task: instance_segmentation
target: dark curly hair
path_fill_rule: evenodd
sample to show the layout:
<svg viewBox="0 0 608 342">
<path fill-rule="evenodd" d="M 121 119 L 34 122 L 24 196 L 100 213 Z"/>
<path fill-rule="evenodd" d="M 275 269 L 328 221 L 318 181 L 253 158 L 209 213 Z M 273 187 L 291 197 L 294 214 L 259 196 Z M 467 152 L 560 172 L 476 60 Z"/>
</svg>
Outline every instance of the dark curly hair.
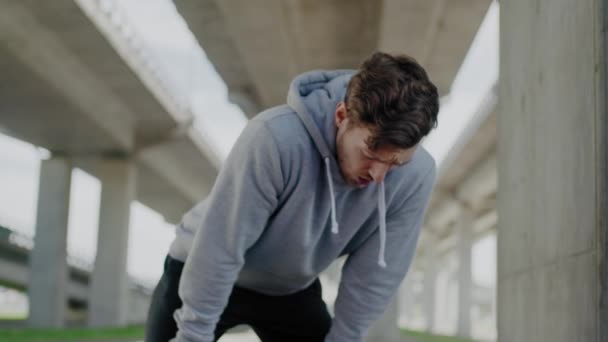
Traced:
<svg viewBox="0 0 608 342">
<path fill-rule="evenodd" d="M 370 149 L 375 150 L 380 147 L 407 148 L 413 147 L 437 125 L 437 117 L 439 109 L 438 89 L 429 79 L 426 72 L 413 57 L 405 55 L 392 55 L 381 52 L 376 52 L 362 63 L 358 71 L 349 82 L 345 99 L 345 103 L 351 122 L 355 125 L 369 127 L 373 132 L 367 142 Z"/>
</svg>

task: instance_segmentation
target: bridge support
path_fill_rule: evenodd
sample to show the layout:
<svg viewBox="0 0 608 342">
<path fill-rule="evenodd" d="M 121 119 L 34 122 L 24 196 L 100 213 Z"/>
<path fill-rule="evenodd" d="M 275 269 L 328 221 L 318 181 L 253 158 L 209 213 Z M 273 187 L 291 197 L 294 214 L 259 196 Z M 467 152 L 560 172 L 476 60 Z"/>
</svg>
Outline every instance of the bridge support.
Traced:
<svg viewBox="0 0 608 342">
<path fill-rule="evenodd" d="M 400 336 L 400 331 L 397 324 L 398 316 L 398 299 L 396 296 L 389 305 L 381 318 L 370 328 L 366 341 L 373 342 L 394 342 L 401 341 Z"/>
<path fill-rule="evenodd" d="M 89 325 L 93 327 L 126 325 L 127 321 L 128 286 L 127 279 L 127 256 L 129 232 L 130 207 L 135 195 L 135 175 L 133 163 L 128 159 L 106 159 L 100 162 L 99 176 L 102 183 L 102 188 L 97 253 L 91 279 L 89 314 Z"/>
<path fill-rule="evenodd" d="M 474 238 L 472 233 L 473 213 L 468 209 L 464 209 L 457 226 L 459 237 L 458 249 L 459 257 L 458 282 L 458 314 L 457 335 L 462 337 L 471 338 L 471 294 L 473 285 L 472 274 L 472 247 L 474 242 Z"/>
<path fill-rule="evenodd" d="M 423 295 L 424 301 L 424 313 L 426 317 L 426 328 L 427 332 L 432 333 L 435 327 L 435 317 L 436 295 L 436 290 L 438 274 L 438 270 L 437 259 L 430 257 L 424 271 L 424 291 Z"/>
<path fill-rule="evenodd" d="M 69 159 L 57 157 L 41 161 L 36 228 L 34 239 L 34 247 L 31 253 L 28 285 L 29 309 L 28 325 L 34 327 L 63 327 L 66 315 L 67 296 L 66 291 L 68 278 L 67 267 L 67 230 L 72 167 Z"/>
<path fill-rule="evenodd" d="M 608 342 L 608 183 L 607 59 L 607 40 L 608 0 L 572 1 L 510 0 L 500 2 L 500 76 L 498 119 L 498 237 L 497 241 L 498 271 L 498 340 L 502 342 L 529 341 L 585 341 Z"/>
</svg>

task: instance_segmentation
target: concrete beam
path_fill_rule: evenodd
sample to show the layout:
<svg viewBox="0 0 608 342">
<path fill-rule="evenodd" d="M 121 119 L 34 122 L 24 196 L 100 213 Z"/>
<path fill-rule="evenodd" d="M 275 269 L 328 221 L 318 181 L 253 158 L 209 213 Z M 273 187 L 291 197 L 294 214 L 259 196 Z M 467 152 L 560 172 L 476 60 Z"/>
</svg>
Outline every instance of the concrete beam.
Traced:
<svg viewBox="0 0 608 342">
<path fill-rule="evenodd" d="M 423 258 L 427 256 L 431 253 L 435 253 L 441 256 L 446 255 L 458 247 L 459 241 L 457 231 L 450 230 L 443 238 L 439 239 L 435 236 L 428 236 L 423 240 L 419 240 L 419 247 L 417 251 L 417 255 Z M 491 210 L 474 219 L 471 226 L 474 242 L 486 236 L 496 230 L 498 218 L 496 210 Z"/>
<path fill-rule="evenodd" d="M 469 175 L 460 182 L 452 191 L 440 188 L 436 189 L 434 195 L 434 204 L 426 216 L 425 225 L 439 238 L 446 238 L 450 233 L 451 225 L 458 221 L 464 210 L 471 210 L 474 215 L 483 215 L 488 212 L 495 210 L 495 198 L 498 186 L 497 182 L 496 156 L 495 151 L 477 164 L 473 169 L 469 171 Z"/>
<path fill-rule="evenodd" d="M 441 94 L 447 94 L 456 74 L 460 67 L 487 10 L 491 1 L 487 0 L 383 0 L 383 5 L 378 47 L 383 50 L 407 53 L 413 56 L 427 68 L 431 78 L 439 88 Z"/>
<path fill-rule="evenodd" d="M 433 211 L 433 215 L 429 216 L 427 220 L 427 224 L 432 227 L 440 235 L 445 234 L 450 225 L 457 221 L 463 210 L 463 206 L 456 198 L 452 197 L 446 197 L 437 208 Z"/>
<path fill-rule="evenodd" d="M 134 156 L 144 173 L 139 179 L 143 180 L 137 200 L 165 216 L 168 221 L 175 222 L 197 202 L 206 196 L 215 178 L 217 164 L 202 142 L 199 134 L 190 129 L 177 138 L 172 133 L 181 132 L 182 124 L 191 114 L 178 105 L 159 81 L 157 72 L 133 42 L 136 35 L 127 40 L 116 23 L 121 21 L 99 14 L 100 1 L 84 1 L 62 0 L 43 2 L 33 0 L 11 1 L 0 0 L 0 71 L 6 84 L 11 84 L 1 94 L 0 131 L 32 144 L 46 148 L 56 154 L 68 155 L 73 159 L 74 165 L 97 177 L 94 159 L 118 155 Z M 158 148 L 149 149 L 152 156 L 147 155 L 145 147 L 153 144 Z M 121 19 L 118 12 L 113 18 Z"/>
<path fill-rule="evenodd" d="M 46 83 L 58 91 L 83 115 L 92 122 L 111 139 L 102 146 L 91 145 L 99 150 L 130 149 L 134 143 L 132 132 L 133 128 L 132 116 L 126 115 L 129 111 L 125 103 L 119 100 L 106 85 L 99 81 L 98 77 L 80 60 L 75 56 L 62 39 L 35 15 L 35 7 L 42 5 L 37 2 L 28 6 L 29 1 L 2 1 L 0 15 L 0 37 L 3 47 L 29 68 Z M 37 141 L 37 145 L 42 145 L 50 149 L 62 151 L 70 146 L 77 151 L 78 147 L 60 143 L 62 136 L 46 136 L 42 135 L 40 137 L 49 141 Z M 29 130 L 42 129 L 41 125 L 47 125 L 47 119 L 39 122 L 29 121 Z M 70 11 L 80 11 L 72 1 Z M 62 5 L 67 3 L 62 0 Z M 20 84 L 25 81 L 21 79 Z"/>
<path fill-rule="evenodd" d="M 204 50 L 207 56 L 229 89 L 229 100 L 239 106 L 247 116 L 251 118 L 259 112 L 261 108 L 260 100 L 250 75 L 247 70 L 244 60 L 250 56 L 240 54 L 237 48 L 236 43 L 225 17 L 215 0 L 175 0 L 175 5 Z"/>
<path fill-rule="evenodd" d="M 457 198 L 467 204 L 472 210 L 477 211 L 482 207 L 484 202 L 493 197 L 496 196 L 498 186 L 497 163 L 496 153 L 489 156 L 475 168 L 467 178 L 459 185 L 455 191 L 455 194 Z"/>
</svg>

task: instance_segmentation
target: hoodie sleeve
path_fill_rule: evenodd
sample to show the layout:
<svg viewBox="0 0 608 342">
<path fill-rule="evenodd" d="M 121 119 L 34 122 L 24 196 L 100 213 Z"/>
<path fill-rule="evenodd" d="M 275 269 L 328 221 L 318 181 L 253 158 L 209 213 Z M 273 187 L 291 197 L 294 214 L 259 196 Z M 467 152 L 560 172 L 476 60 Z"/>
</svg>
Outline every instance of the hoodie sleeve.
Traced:
<svg viewBox="0 0 608 342">
<path fill-rule="evenodd" d="M 433 166 L 416 189 L 404 203 L 402 207 L 387 215 L 386 258 L 387 268 L 381 268 L 377 262 L 379 246 L 379 231 L 374 233 L 356 250 L 349 255 L 342 269 L 342 276 L 337 297 L 334 308 L 335 316 L 330 331 L 324 341 L 329 342 L 357 342 L 362 341 L 372 323 L 379 318 L 385 310 L 406 274 L 408 270 L 414 255 L 419 234 L 423 221 L 425 212 L 435 180 L 435 167 Z"/>
<path fill-rule="evenodd" d="M 278 148 L 271 133 L 263 121 L 251 120 L 238 139 L 223 166 L 208 199 L 208 207 L 200 221 L 200 227 L 194 237 L 193 244 L 184 266 L 179 288 L 179 294 L 183 302 L 182 308 L 176 311 L 174 316 L 178 326 L 177 336 L 171 341 L 179 342 L 194 341 L 201 342 L 214 341 L 214 330 L 221 314 L 227 304 L 229 296 L 244 262 L 244 253 L 260 236 L 271 214 L 278 204 L 278 197 L 283 187 L 283 183 Z"/>
</svg>

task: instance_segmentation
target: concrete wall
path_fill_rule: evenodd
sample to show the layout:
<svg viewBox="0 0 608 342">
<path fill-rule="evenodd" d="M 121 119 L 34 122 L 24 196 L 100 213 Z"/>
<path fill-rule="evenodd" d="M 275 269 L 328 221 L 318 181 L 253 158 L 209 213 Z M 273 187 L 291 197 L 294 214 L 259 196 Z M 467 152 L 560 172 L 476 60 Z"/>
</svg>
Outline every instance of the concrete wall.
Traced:
<svg viewBox="0 0 608 342">
<path fill-rule="evenodd" d="M 604 50 L 605 0 L 501 0 L 501 59 L 498 125 L 498 319 L 498 336 L 500 342 L 585 341 L 608 341 L 605 292 L 606 288 L 606 166 L 605 63 Z"/>
</svg>

